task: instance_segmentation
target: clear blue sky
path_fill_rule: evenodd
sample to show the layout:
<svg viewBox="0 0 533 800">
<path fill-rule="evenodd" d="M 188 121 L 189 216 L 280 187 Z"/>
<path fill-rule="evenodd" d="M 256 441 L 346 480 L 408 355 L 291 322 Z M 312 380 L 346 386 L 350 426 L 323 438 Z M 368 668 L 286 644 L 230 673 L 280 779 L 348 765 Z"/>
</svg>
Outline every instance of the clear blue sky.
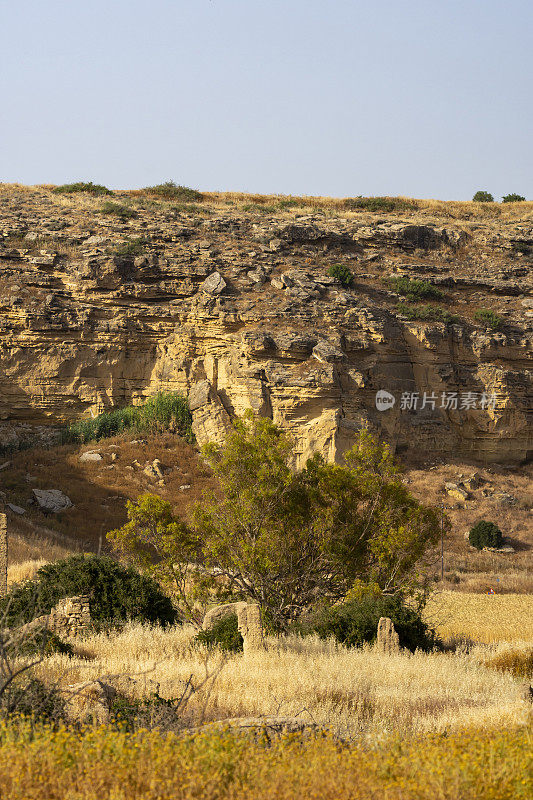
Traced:
<svg viewBox="0 0 533 800">
<path fill-rule="evenodd" d="M 134 188 L 170 179 L 201 189 L 342 196 L 398 194 L 446 199 L 470 199 L 475 189 L 489 189 L 497 198 L 515 191 L 533 200 L 533 0 L 105 0 L 0 0 L 2 35 L 0 51 L 0 181 L 35 183 L 93 180 L 115 188 Z"/>
</svg>

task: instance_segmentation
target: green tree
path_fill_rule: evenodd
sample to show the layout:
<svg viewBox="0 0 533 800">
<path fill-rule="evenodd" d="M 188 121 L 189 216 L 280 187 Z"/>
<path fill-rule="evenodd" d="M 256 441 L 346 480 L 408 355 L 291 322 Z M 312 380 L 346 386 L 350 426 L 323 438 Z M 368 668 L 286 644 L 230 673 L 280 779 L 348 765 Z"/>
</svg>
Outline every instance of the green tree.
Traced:
<svg viewBox="0 0 533 800">
<path fill-rule="evenodd" d="M 182 616 L 193 623 L 199 621 L 195 604 L 197 592 L 195 588 L 197 568 L 201 552 L 197 538 L 191 528 L 175 517 L 170 503 L 155 495 L 147 493 L 139 496 L 136 502 L 128 501 L 126 506 L 128 521 L 122 528 L 113 530 L 107 533 L 107 538 L 115 550 L 128 562 L 133 564 L 147 573 L 175 595 Z"/>
<path fill-rule="evenodd" d="M 502 203 L 517 202 L 521 202 L 525 201 L 525 197 L 520 195 L 516 193 L 511 193 L 502 197 Z"/>
<path fill-rule="evenodd" d="M 424 555 L 440 534 L 438 511 L 419 504 L 405 488 L 389 449 L 364 430 L 342 464 L 328 464 L 317 454 L 299 472 L 292 469 L 293 449 L 290 439 L 269 420 L 249 414 L 237 421 L 224 446 L 208 445 L 203 452 L 219 482 L 219 490 L 206 495 L 193 508 L 188 526 L 174 519 L 169 506 L 159 499 L 146 496 L 128 507 L 129 523 L 109 536 L 124 554 L 140 559 L 153 574 L 168 575 L 186 591 L 180 565 L 195 564 L 195 576 L 222 586 L 234 599 L 247 598 L 258 602 L 275 628 L 282 629 L 312 605 L 343 599 L 357 580 L 373 581 L 388 594 L 410 594 L 424 590 L 426 581 L 419 566 Z M 156 566 L 149 562 L 154 551 L 158 560 Z"/>
<path fill-rule="evenodd" d="M 493 202 L 494 198 L 492 194 L 484 190 L 480 190 L 475 193 L 472 199 L 476 202 Z"/>
</svg>

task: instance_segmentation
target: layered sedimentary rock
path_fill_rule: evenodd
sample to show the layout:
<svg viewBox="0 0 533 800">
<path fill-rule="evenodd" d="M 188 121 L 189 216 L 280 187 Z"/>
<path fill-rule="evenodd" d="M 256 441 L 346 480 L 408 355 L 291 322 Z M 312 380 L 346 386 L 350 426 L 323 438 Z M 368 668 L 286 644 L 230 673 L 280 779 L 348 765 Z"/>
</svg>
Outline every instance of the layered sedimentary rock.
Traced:
<svg viewBox="0 0 533 800">
<path fill-rule="evenodd" d="M 533 319 L 532 283 L 533 223 L 525 221 L 511 224 L 455 222 L 416 218 L 408 214 L 384 220 L 377 215 L 261 215 L 213 206 L 201 215 L 162 205 L 137 208 L 137 217 L 126 223 L 99 216 L 97 203 L 81 210 L 42 190 L 20 192 L 6 195 L 0 209 L 0 437 L 6 442 L 40 426 L 53 425 L 141 399 L 160 390 L 178 390 L 189 395 L 198 442 L 223 439 L 234 417 L 248 408 L 272 418 L 291 433 L 300 462 L 317 450 L 330 459 L 340 458 L 363 424 L 384 434 L 397 451 L 466 456 L 487 461 L 521 462 L 533 453 L 533 390 L 531 366 Z M 457 316 L 447 323 L 411 321 L 403 315 L 398 296 L 383 279 L 388 275 L 406 275 L 430 281 L 445 293 L 441 304 Z M 495 309 L 504 323 L 496 332 L 475 321 L 474 311 L 481 307 Z M 355 277 L 349 288 L 327 273 L 332 264 L 345 264 Z M 375 402 L 379 391 L 390 397 L 384 405 Z"/>
</svg>

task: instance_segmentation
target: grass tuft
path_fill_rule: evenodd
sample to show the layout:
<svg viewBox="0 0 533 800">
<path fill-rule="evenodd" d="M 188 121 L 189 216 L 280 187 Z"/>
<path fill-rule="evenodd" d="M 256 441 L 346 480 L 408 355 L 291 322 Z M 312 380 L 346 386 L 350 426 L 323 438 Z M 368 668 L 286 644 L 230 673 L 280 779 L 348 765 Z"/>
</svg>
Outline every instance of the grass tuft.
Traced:
<svg viewBox="0 0 533 800">
<path fill-rule="evenodd" d="M 135 430 L 141 432 L 152 433 L 173 429 L 190 443 L 193 439 L 191 423 L 192 419 L 186 398 L 176 393 L 168 393 L 160 392 L 140 406 L 129 406 L 102 413 L 93 419 L 81 420 L 71 425 L 64 433 L 64 442 L 84 442 L 95 441 L 115 435 L 127 430 Z"/>
<path fill-rule="evenodd" d="M 421 279 L 410 278 L 407 276 L 392 276 L 385 280 L 386 284 L 393 290 L 410 300 L 432 299 L 437 300 L 442 299 L 444 296 L 442 291 L 429 282 Z"/>
</svg>

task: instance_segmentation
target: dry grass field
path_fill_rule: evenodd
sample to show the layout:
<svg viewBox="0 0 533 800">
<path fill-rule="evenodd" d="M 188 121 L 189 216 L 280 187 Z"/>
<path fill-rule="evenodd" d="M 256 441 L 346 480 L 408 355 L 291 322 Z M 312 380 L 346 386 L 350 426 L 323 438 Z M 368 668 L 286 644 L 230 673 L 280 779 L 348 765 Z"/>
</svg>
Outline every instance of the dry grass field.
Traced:
<svg viewBox="0 0 533 800">
<path fill-rule="evenodd" d="M 436 629 L 439 635 L 445 639 L 468 639 L 482 643 L 491 643 L 525 641 L 533 644 L 533 594 L 488 594 L 445 591 L 438 591 L 431 597 L 425 610 L 425 620 Z"/>
<path fill-rule="evenodd" d="M 489 669 L 484 663 L 488 650 L 482 647 L 470 653 L 405 653 L 385 657 L 371 647 L 347 649 L 332 641 L 322 641 L 315 637 L 269 639 L 267 652 L 228 655 L 216 650 L 208 651 L 194 642 L 193 628 L 177 627 L 166 630 L 131 624 L 117 635 L 97 634 L 75 643 L 79 656 L 71 658 L 57 654 L 46 659 L 38 668 L 38 675 L 62 685 L 101 678 L 110 682 L 126 694 L 139 698 L 157 689 L 164 698 L 179 697 L 188 678 L 198 685 L 208 675 L 208 683 L 192 697 L 186 711 L 191 725 L 234 717 L 281 716 L 295 717 L 324 726 L 339 736 L 376 742 L 393 734 L 411 735 L 473 726 L 479 729 L 524 725 L 528 719 L 529 707 L 523 696 L 523 683 L 508 674 Z"/>
</svg>

